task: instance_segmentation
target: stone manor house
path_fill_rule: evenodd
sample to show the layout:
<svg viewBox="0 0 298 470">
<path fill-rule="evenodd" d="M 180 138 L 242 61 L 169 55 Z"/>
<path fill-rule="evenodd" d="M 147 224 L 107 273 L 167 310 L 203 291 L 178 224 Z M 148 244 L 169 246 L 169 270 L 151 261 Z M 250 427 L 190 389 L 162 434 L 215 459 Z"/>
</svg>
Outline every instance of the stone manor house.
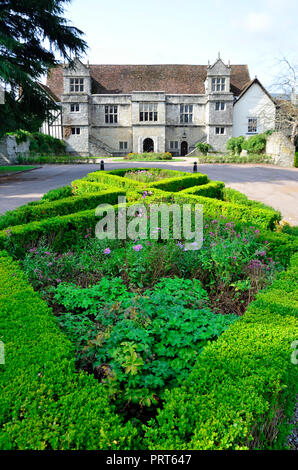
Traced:
<svg viewBox="0 0 298 470">
<path fill-rule="evenodd" d="M 47 85 L 43 87 L 55 101 L 61 105 L 61 111 L 54 122 L 44 124 L 43 132 L 65 139 L 68 152 L 85 156 L 124 155 L 130 152 L 170 152 L 174 155 L 186 155 L 192 151 L 198 141 L 207 142 L 217 151 L 225 151 L 228 138 L 241 135 L 248 136 L 274 128 L 275 114 L 275 105 L 273 100 L 257 78 L 251 80 L 247 66 L 225 64 L 219 57 L 213 65 L 86 65 L 76 58 L 74 67 L 62 65 L 49 71 Z"/>
</svg>

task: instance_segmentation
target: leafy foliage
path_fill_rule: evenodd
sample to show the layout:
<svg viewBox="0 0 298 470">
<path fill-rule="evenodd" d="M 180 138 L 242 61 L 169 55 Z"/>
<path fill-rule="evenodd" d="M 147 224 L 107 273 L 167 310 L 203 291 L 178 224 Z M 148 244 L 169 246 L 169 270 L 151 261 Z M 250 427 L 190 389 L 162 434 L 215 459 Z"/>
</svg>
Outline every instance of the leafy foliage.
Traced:
<svg viewBox="0 0 298 470">
<path fill-rule="evenodd" d="M 201 142 L 197 142 L 195 145 L 195 146 L 199 152 L 200 152 L 204 155 L 208 155 L 206 154 L 211 150 L 212 146 L 210 144 Z"/>
<path fill-rule="evenodd" d="M 41 124 L 56 106 L 38 83 L 41 76 L 46 73 L 49 67 L 58 65 L 59 57 L 70 62 L 73 55 L 80 56 L 86 49 L 86 44 L 81 37 L 83 32 L 68 24 L 67 20 L 63 17 L 66 0 L 30 0 L 5 0 L 1 2 L 0 11 L 1 33 L 0 40 L 0 77 L 9 86 L 4 105 L 0 107 L 0 135 L 6 132 L 21 129 L 36 131 L 40 128 Z M 44 46 L 49 43 L 49 50 Z M 21 100 L 19 95 L 21 91 Z"/>
<path fill-rule="evenodd" d="M 259 134 L 250 137 L 246 140 L 244 140 L 242 144 L 242 148 L 248 152 L 250 154 L 259 154 L 264 153 L 266 147 L 266 143 L 267 137 L 265 134 Z"/>
<path fill-rule="evenodd" d="M 234 137 L 229 139 L 227 143 L 227 150 L 230 150 L 233 155 L 240 155 L 240 153 L 241 153 L 244 140 L 245 140 L 243 136 L 238 136 L 240 137 Z"/>
<path fill-rule="evenodd" d="M 145 291 L 142 296 L 135 297 L 127 293 L 123 284 L 117 279 L 110 281 L 104 279 L 97 285 L 87 289 L 79 289 L 75 286 L 61 284 L 56 288 L 55 300 L 66 308 L 67 312 L 72 310 L 75 321 L 77 313 L 83 311 L 89 337 L 87 344 L 78 354 L 82 366 L 91 363 L 97 374 L 101 374 L 110 391 L 122 395 L 122 400 L 135 402 L 147 406 L 156 403 L 165 386 L 172 386 L 184 380 L 191 370 L 198 355 L 207 341 L 215 339 L 237 318 L 231 314 L 227 316 L 215 315 L 207 306 L 208 297 L 198 280 L 161 279 L 152 291 Z M 90 333 L 90 326 L 87 321 L 90 316 L 95 317 L 97 327 L 92 329 L 93 337 Z M 102 309 L 104 302 L 115 302 L 105 309 Z M 64 327 L 69 328 L 69 313 L 68 314 L 68 323 L 64 320 Z M 78 343 L 82 344 L 81 337 Z"/>
</svg>

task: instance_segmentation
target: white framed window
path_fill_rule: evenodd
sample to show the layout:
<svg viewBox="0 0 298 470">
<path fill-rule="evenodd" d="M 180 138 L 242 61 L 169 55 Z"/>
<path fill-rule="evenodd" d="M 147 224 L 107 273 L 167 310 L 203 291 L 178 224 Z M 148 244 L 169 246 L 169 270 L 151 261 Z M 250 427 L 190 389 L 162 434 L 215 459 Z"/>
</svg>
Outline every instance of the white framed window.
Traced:
<svg viewBox="0 0 298 470">
<path fill-rule="evenodd" d="M 225 127 L 216 127 L 215 130 L 215 134 L 218 135 L 224 135 L 225 133 Z"/>
<path fill-rule="evenodd" d="M 105 123 L 108 124 L 113 124 L 118 123 L 118 106 L 116 105 L 106 105 L 105 108 Z"/>
<path fill-rule="evenodd" d="M 140 103 L 139 106 L 139 118 L 140 122 L 146 122 L 148 121 L 153 122 L 157 122 L 158 120 L 158 104 L 156 103 Z"/>
<path fill-rule="evenodd" d="M 225 102 L 224 102 L 219 101 L 215 103 L 215 110 L 217 111 L 221 111 L 225 110 Z"/>
<path fill-rule="evenodd" d="M 128 148 L 128 142 L 124 141 L 120 141 L 122 142 L 119 142 L 119 149 L 122 150 L 127 150 Z"/>
<path fill-rule="evenodd" d="M 80 110 L 80 105 L 76 103 L 72 104 L 70 106 L 70 112 L 79 112 Z"/>
<path fill-rule="evenodd" d="M 84 79 L 80 78 L 74 78 L 70 79 L 70 92 L 84 92 Z"/>
<path fill-rule="evenodd" d="M 183 104 L 181 104 L 180 107 L 180 123 L 186 124 L 188 123 L 192 123 L 193 121 L 193 105 Z"/>
<path fill-rule="evenodd" d="M 80 135 L 81 133 L 81 129 L 78 127 L 75 128 L 74 126 L 71 130 L 73 136 L 74 135 Z"/>
<path fill-rule="evenodd" d="M 224 78 L 212 78 L 212 92 L 217 91 L 225 91 L 226 83 L 226 79 Z"/>
<path fill-rule="evenodd" d="M 253 133 L 257 133 L 257 118 L 255 117 L 249 117 L 248 120 L 248 131 L 246 131 L 250 134 Z"/>
<path fill-rule="evenodd" d="M 170 150 L 174 151 L 177 150 L 178 150 L 179 145 L 178 141 L 170 141 Z"/>
</svg>

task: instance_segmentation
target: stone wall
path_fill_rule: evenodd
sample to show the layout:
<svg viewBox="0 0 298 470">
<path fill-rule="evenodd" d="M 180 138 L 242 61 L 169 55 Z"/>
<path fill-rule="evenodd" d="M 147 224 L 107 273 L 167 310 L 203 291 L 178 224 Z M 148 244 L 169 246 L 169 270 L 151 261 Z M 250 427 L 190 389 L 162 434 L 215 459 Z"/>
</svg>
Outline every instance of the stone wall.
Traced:
<svg viewBox="0 0 298 470">
<path fill-rule="evenodd" d="M 275 132 L 269 136 L 267 140 L 266 149 L 266 153 L 272 157 L 275 164 L 280 166 L 287 167 L 294 167 L 295 147 L 289 139 L 283 133 L 279 132 Z"/>
<path fill-rule="evenodd" d="M 30 151 L 30 142 L 26 141 L 19 144 L 17 144 L 15 136 L 5 136 L 0 141 L 0 165 L 7 165 L 12 164 L 16 162 L 18 156 L 29 155 Z"/>
</svg>

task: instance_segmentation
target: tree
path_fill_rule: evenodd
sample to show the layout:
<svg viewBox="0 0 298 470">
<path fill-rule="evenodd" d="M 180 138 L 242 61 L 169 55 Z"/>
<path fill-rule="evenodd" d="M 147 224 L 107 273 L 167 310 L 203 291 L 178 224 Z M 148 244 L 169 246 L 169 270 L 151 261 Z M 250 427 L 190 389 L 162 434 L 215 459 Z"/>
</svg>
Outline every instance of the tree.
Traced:
<svg viewBox="0 0 298 470">
<path fill-rule="evenodd" d="M 0 78 L 6 89 L 5 98 L 5 105 L 0 105 L 0 134 L 20 128 L 31 131 L 38 130 L 41 124 L 57 107 L 41 87 L 38 82 L 50 67 L 54 67 L 62 60 L 68 61 L 72 65 L 74 56 L 81 57 L 87 48 L 87 44 L 82 38 L 83 33 L 78 29 L 70 25 L 68 21 L 63 17 L 65 5 L 71 0 L 1 0 L 0 5 Z"/>
<path fill-rule="evenodd" d="M 298 131 L 298 106 L 296 93 L 298 84 L 298 66 L 292 63 L 284 56 L 279 62 L 279 71 L 271 88 L 279 91 L 279 95 L 276 99 L 277 106 L 276 121 L 276 129 L 284 132 L 289 135 L 293 144 L 297 143 Z"/>
</svg>

